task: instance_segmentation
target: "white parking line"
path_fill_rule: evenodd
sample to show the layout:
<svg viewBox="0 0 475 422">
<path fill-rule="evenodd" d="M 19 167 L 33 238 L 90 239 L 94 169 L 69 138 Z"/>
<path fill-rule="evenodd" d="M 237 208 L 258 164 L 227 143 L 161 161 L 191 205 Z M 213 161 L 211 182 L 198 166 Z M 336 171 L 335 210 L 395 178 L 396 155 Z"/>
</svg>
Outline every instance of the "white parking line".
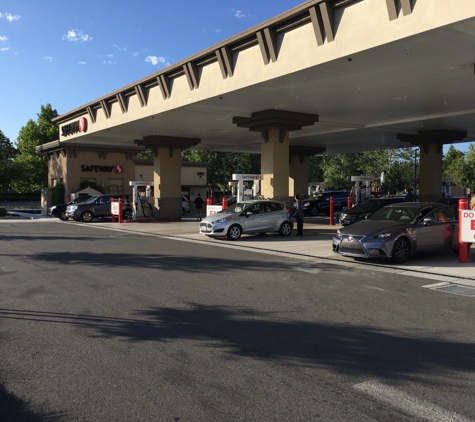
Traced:
<svg viewBox="0 0 475 422">
<path fill-rule="evenodd" d="M 376 381 L 370 381 L 354 385 L 355 389 L 368 395 L 381 402 L 387 403 L 392 407 L 414 416 L 422 420 L 434 422 L 473 422 L 473 420 L 465 417 L 455 412 L 447 410 L 427 401 L 419 400 L 400 391 L 395 388 L 385 385 Z"/>
</svg>

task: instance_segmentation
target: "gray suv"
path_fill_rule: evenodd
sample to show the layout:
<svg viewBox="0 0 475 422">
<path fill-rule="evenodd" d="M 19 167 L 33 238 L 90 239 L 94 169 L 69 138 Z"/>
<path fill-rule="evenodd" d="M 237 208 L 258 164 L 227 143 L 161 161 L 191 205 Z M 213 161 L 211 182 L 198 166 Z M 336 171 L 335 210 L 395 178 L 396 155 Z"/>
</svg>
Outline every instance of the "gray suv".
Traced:
<svg viewBox="0 0 475 422">
<path fill-rule="evenodd" d="M 128 201 L 128 195 L 114 194 L 116 195 L 103 195 L 96 198 L 93 198 L 86 202 L 81 204 L 68 205 L 66 212 L 67 216 L 77 221 L 90 222 L 94 219 L 97 218 L 111 217 L 111 198 L 116 201 L 120 198 L 122 198 L 123 205 L 122 214 L 123 219 L 127 220 L 131 220 L 133 215 L 132 205 Z"/>
</svg>

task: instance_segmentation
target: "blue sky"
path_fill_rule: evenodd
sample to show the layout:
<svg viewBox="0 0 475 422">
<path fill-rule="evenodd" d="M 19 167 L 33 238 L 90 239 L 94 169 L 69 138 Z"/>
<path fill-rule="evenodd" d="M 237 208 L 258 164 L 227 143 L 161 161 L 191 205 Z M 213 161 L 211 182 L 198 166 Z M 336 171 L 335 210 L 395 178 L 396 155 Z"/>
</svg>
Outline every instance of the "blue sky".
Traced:
<svg viewBox="0 0 475 422">
<path fill-rule="evenodd" d="M 30 119 L 36 120 L 41 106 L 50 103 L 60 115 L 142 78 L 263 22 L 304 2 L 304 0 L 86 0 L 79 2 L 68 0 L 1 0 L 0 8 L 0 130 L 14 143 L 19 131 Z M 465 144 L 460 144 L 456 147 L 463 150 Z"/>
<path fill-rule="evenodd" d="M 303 0 L 135 0 L 84 0 L 80 2 L 67 0 L 1 0 L 0 5 L 0 129 L 14 143 L 19 131 L 30 119 L 36 120 L 41 106 L 49 103 L 61 114 L 120 88 L 194 54 L 250 28 L 304 2 Z"/>
</svg>

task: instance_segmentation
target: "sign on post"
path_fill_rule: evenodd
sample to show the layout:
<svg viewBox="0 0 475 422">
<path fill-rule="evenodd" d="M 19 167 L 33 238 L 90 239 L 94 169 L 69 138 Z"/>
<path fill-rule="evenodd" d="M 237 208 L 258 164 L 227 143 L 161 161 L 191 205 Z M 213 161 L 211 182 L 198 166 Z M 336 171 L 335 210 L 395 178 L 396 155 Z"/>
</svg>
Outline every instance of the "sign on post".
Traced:
<svg viewBox="0 0 475 422">
<path fill-rule="evenodd" d="M 207 205 L 207 216 L 216 214 L 217 213 L 222 210 L 222 205 Z"/>
<path fill-rule="evenodd" d="M 475 243 L 475 210 L 462 210 L 461 213 L 460 229 L 461 231 L 461 241 L 468 243 Z"/>
<path fill-rule="evenodd" d="M 118 216 L 120 214 L 119 209 L 119 203 L 118 201 L 116 202 L 111 202 L 111 213 L 112 215 L 116 215 Z"/>
</svg>

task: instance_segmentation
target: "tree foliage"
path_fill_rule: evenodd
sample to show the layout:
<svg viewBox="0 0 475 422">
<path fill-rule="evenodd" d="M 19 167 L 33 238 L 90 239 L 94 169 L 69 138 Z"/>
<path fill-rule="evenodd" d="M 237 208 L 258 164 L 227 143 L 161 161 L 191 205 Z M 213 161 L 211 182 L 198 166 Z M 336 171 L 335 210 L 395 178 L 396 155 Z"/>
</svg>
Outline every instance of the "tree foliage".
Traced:
<svg viewBox="0 0 475 422">
<path fill-rule="evenodd" d="M 182 152 L 182 161 L 197 162 L 206 162 L 210 164 L 207 173 L 207 182 L 210 187 L 215 186 L 219 187 L 221 191 L 225 192 L 229 190 L 229 183 L 232 179 L 232 174 L 248 173 L 253 174 L 260 174 L 260 155 L 256 154 L 221 152 L 186 150 Z"/>
<path fill-rule="evenodd" d="M 8 189 L 15 178 L 15 175 L 13 169 L 13 161 L 17 153 L 16 149 L 8 138 L 4 134 L 0 129 L 0 192 L 4 189 Z"/>
<path fill-rule="evenodd" d="M 37 146 L 59 139 L 59 133 L 58 128 L 51 120 L 58 115 L 57 111 L 53 109 L 50 104 L 42 106 L 36 122 L 30 119 L 25 126 L 20 129 L 16 144 L 19 154 L 15 157 L 14 164 L 17 176 L 12 186 L 18 193 L 37 191 L 48 184 L 47 176 L 48 172 L 46 157 L 42 153 L 38 153 L 35 149 Z"/>
</svg>

